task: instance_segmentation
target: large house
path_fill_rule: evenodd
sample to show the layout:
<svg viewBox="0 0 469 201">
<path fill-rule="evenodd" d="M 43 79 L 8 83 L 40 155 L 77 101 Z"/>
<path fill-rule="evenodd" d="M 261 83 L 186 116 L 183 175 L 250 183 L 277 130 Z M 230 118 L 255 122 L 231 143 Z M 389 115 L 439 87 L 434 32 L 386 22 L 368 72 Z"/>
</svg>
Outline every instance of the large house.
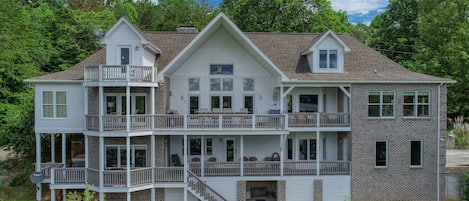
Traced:
<svg viewBox="0 0 469 201">
<path fill-rule="evenodd" d="M 439 200 L 444 198 L 446 103 L 447 84 L 454 81 L 409 71 L 351 36 L 327 31 L 321 34 L 301 33 L 243 33 L 225 14 L 219 14 L 200 33 L 193 27 L 180 27 L 177 32 L 142 32 L 123 17 L 106 34 L 100 34 L 100 44 L 105 47 L 68 70 L 26 80 L 35 85 L 35 124 L 37 159 L 35 176 L 39 177 L 37 199 L 42 200 L 43 188 L 49 188 L 53 201 L 70 191 L 83 190 L 88 184 L 100 199 L 113 200 L 204 200 L 292 201 L 323 200 Z"/>
</svg>

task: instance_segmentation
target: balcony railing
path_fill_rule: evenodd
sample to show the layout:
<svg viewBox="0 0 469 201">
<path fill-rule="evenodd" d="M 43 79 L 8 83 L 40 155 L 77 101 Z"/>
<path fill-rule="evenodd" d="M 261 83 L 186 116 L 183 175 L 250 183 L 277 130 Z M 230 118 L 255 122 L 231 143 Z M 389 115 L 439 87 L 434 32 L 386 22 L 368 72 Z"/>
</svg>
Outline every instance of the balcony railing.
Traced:
<svg viewBox="0 0 469 201">
<path fill-rule="evenodd" d="M 86 66 L 84 69 L 84 80 L 93 82 L 114 81 L 121 81 L 142 82 L 155 82 L 157 73 L 155 68 L 151 66 L 144 66 L 122 65 L 101 65 L 97 66 Z"/>
<path fill-rule="evenodd" d="M 99 115 L 86 115 L 87 130 L 100 130 L 100 125 L 104 131 L 119 131 L 126 130 L 129 125 L 128 130 L 180 130 L 203 129 L 248 129 L 250 130 L 257 129 L 261 130 L 265 129 L 282 130 L 291 127 L 350 127 L 350 113 L 293 113 L 291 114 L 193 114 L 187 115 L 165 114 L 150 115 L 146 114 L 140 115 L 130 115 L 130 124 L 127 123 L 128 119 L 126 115 L 103 115 L 101 121 Z"/>
<path fill-rule="evenodd" d="M 281 165 L 280 161 L 245 161 L 243 164 L 243 174 L 241 174 L 241 164 L 238 162 L 206 162 L 201 170 L 201 163 L 189 163 L 189 170 L 200 177 L 204 172 L 204 176 L 281 176 Z M 319 173 L 317 168 L 318 164 L 316 161 L 284 161 L 283 168 L 283 175 L 288 176 L 294 175 L 350 175 L 350 161 L 319 161 Z M 130 170 L 130 187 L 148 184 L 152 184 L 153 181 L 157 183 L 179 183 L 184 181 L 184 167 L 157 167 L 155 168 L 147 167 L 145 168 L 136 168 Z M 100 186 L 99 177 L 99 171 L 91 168 L 68 168 L 48 166 L 50 171 L 54 173 L 51 183 L 58 184 L 85 184 L 85 171 L 88 175 L 88 183 L 96 186 Z M 127 187 L 127 170 L 122 169 L 118 170 L 103 170 L 103 187 Z M 154 171 L 154 180 L 151 179 Z"/>
</svg>

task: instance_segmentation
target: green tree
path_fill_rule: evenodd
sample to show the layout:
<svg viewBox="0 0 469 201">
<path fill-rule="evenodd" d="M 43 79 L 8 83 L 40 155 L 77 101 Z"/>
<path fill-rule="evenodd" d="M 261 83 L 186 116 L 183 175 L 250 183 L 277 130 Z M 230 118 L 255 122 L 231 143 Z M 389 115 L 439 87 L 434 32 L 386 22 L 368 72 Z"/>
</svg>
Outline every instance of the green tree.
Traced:
<svg viewBox="0 0 469 201">
<path fill-rule="evenodd" d="M 221 6 L 221 10 L 229 16 L 241 30 L 252 32 L 323 32 L 329 29 L 338 32 L 349 32 L 353 26 L 349 23 L 345 12 L 339 11 L 334 11 L 331 6 L 329 1 L 325 0 L 267 0 L 263 1 L 243 0 L 224 0 Z"/>
<path fill-rule="evenodd" d="M 76 191 L 69 191 L 67 195 L 67 200 L 72 201 L 99 201 L 99 199 L 95 194 L 95 192 L 91 191 L 91 186 L 89 185 L 87 185 L 83 193 L 79 193 Z"/>
</svg>

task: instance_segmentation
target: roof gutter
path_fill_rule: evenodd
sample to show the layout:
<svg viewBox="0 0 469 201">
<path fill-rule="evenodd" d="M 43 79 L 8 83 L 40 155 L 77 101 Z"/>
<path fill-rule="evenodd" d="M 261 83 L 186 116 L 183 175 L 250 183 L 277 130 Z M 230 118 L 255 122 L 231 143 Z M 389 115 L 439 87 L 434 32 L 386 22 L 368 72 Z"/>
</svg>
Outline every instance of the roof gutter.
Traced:
<svg viewBox="0 0 469 201">
<path fill-rule="evenodd" d="M 288 81 L 283 81 L 283 84 L 311 84 L 326 83 L 347 84 L 378 84 L 385 83 L 390 84 L 388 83 L 401 84 L 443 84 L 441 83 L 447 84 L 451 83 L 455 83 L 457 82 L 453 80 L 437 81 L 438 80 L 430 81 L 416 81 L 408 80 L 410 81 L 391 80 L 387 81 L 383 80 L 375 80 L 377 81 L 371 80 L 367 80 L 369 81 L 363 80 L 338 80 L 334 81 L 328 80 L 286 80 Z"/>
<path fill-rule="evenodd" d="M 82 83 L 85 81 L 81 80 L 36 80 L 27 79 L 23 80 L 24 82 L 29 83 Z"/>
</svg>

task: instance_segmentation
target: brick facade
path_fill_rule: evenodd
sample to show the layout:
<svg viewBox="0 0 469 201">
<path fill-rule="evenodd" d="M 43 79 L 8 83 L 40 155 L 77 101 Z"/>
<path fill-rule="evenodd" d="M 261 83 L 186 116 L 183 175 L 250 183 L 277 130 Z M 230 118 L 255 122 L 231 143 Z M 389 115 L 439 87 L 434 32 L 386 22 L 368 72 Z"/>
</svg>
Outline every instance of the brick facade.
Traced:
<svg viewBox="0 0 469 201">
<path fill-rule="evenodd" d="M 437 129 L 438 105 L 438 85 L 434 84 L 409 85 L 401 84 L 353 84 L 352 89 L 352 131 L 351 136 L 352 140 L 351 179 L 352 177 L 351 194 L 353 200 L 436 200 L 437 180 L 436 170 L 437 166 L 437 154 L 438 129 L 442 132 L 440 136 L 444 136 L 445 122 L 446 118 L 442 116 L 446 111 L 446 91 L 445 85 L 441 87 L 441 125 Z M 403 95 L 404 91 L 430 91 L 430 118 L 403 118 Z M 369 91 L 394 91 L 394 118 L 368 118 L 368 95 Z M 423 144 L 423 164 L 421 168 L 410 168 L 410 144 L 411 140 L 421 140 Z M 375 168 L 375 141 L 386 141 L 388 145 L 388 163 L 387 168 Z M 440 152 L 440 175 L 443 175 L 445 163 L 444 158 L 445 143 L 441 143 Z M 444 189 L 444 177 L 440 177 L 440 189 Z M 440 195 L 444 198 L 444 191 L 440 190 Z"/>
<path fill-rule="evenodd" d="M 323 184 L 322 180 L 314 180 L 313 185 L 314 201 L 322 201 L 323 199 Z"/>
</svg>

